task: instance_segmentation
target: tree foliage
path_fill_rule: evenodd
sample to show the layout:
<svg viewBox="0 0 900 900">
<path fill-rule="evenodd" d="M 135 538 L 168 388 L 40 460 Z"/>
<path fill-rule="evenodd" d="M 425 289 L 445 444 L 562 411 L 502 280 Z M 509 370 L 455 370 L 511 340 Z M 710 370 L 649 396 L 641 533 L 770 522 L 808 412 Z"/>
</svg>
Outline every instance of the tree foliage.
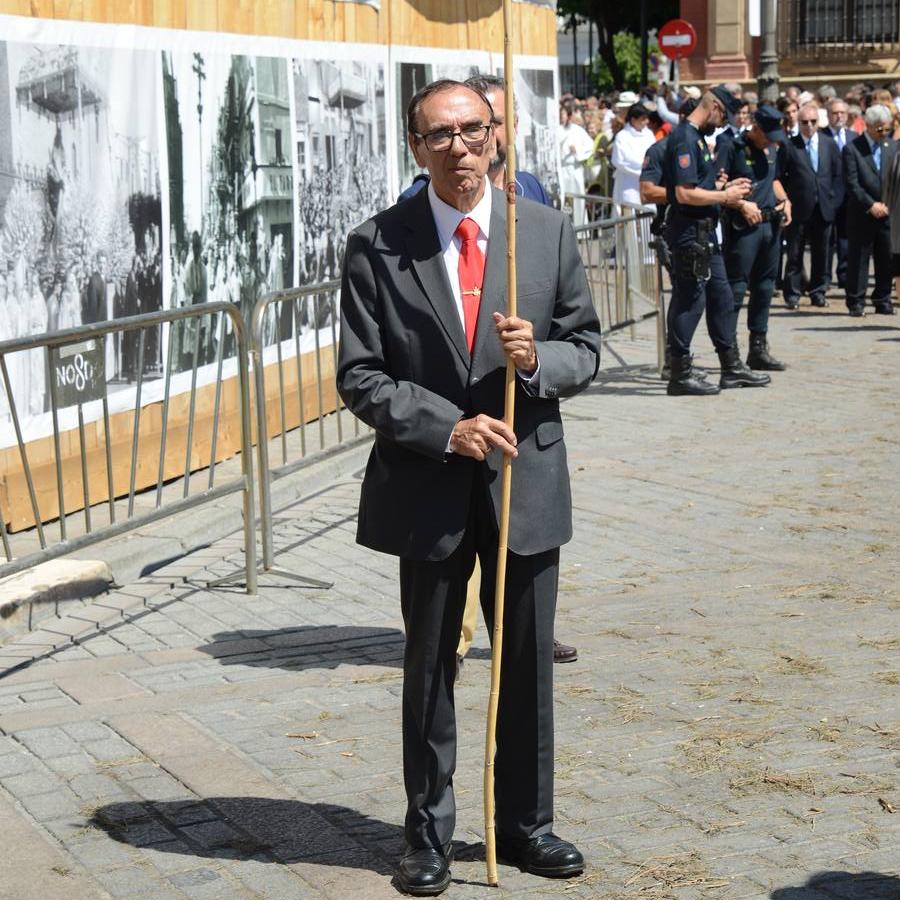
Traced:
<svg viewBox="0 0 900 900">
<path fill-rule="evenodd" d="M 612 2 L 608 0 L 558 0 L 558 12 L 565 16 L 576 15 L 593 23 L 598 34 L 598 53 L 606 67 L 612 86 L 620 90 L 626 87 L 625 66 L 617 57 L 616 36 L 623 32 L 636 36 L 639 48 L 640 26 L 640 2 Z M 678 0 L 646 0 L 647 30 L 657 28 L 678 14 Z M 623 53 L 627 52 L 625 45 L 620 37 L 620 43 Z"/>
<path fill-rule="evenodd" d="M 639 36 L 628 31 L 620 31 L 613 36 L 614 53 L 622 71 L 622 83 L 617 86 L 610 69 L 603 57 L 597 56 L 592 62 L 592 76 L 598 88 L 603 92 L 614 88 L 636 90 L 640 88 L 641 66 L 641 49 Z M 659 55 L 657 42 L 653 40 L 649 42 L 648 53 Z M 652 64 L 649 75 L 651 82 L 654 77 Z"/>
</svg>

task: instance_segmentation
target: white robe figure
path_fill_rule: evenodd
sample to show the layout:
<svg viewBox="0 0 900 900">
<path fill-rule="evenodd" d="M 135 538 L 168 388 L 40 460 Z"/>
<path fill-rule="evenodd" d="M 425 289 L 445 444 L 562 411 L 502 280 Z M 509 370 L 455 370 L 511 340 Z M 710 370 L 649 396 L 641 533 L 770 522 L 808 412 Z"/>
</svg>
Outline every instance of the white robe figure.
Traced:
<svg viewBox="0 0 900 900">
<path fill-rule="evenodd" d="M 565 203 L 567 196 L 572 196 L 573 224 L 577 226 L 585 223 L 585 201 L 571 195 L 581 195 L 585 194 L 584 163 L 593 153 L 593 141 L 584 128 L 570 121 L 567 125 L 559 124 L 558 139 L 560 149 L 562 202 Z"/>
<path fill-rule="evenodd" d="M 626 203 L 640 205 L 640 176 L 646 151 L 656 142 L 653 133 L 646 127 L 638 131 L 630 124 L 626 124 L 615 137 L 611 158 L 615 171 L 614 176 L 613 199 L 617 204 Z"/>
</svg>

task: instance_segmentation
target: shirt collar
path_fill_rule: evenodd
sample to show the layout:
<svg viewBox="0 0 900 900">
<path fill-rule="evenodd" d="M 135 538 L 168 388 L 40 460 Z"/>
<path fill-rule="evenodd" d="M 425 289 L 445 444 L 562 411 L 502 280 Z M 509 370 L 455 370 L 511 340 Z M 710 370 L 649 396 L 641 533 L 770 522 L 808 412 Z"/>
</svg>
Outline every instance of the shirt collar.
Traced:
<svg viewBox="0 0 900 900">
<path fill-rule="evenodd" d="M 881 142 L 873 140 L 867 130 L 863 132 L 869 145 L 871 151 L 874 152 L 875 146 Z"/>
<path fill-rule="evenodd" d="M 476 206 L 469 213 L 464 213 L 448 204 L 439 198 L 434 189 L 433 181 L 429 181 L 428 196 L 440 244 L 442 250 L 448 247 L 461 220 L 467 217 L 473 219 L 479 227 L 485 238 L 489 238 L 489 233 L 492 203 L 492 186 L 485 175 L 485 188 L 483 196 Z"/>
</svg>

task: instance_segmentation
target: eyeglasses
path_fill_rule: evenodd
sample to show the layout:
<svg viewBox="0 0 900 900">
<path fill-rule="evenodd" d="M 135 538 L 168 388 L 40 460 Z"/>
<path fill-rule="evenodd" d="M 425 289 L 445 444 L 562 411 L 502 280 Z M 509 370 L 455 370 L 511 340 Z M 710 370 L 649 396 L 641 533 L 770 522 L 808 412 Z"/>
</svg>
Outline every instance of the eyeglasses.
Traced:
<svg viewBox="0 0 900 900">
<path fill-rule="evenodd" d="M 880 134 L 884 134 L 889 132 L 892 130 L 891 126 L 886 125 L 882 126 L 876 127 L 873 130 Z"/>
<path fill-rule="evenodd" d="M 472 149 L 482 146 L 488 141 L 493 125 L 475 124 L 477 125 L 468 125 L 457 131 L 453 131 L 446 129 L 437 130 L 424 134 L 413 132 L 416 137 L 423 140 L 427 148 L 433 152 L 446 151 L 450 149 L 455 139 L 458 135 L 467 148 Z"/>
<path fill-rule="evenodd" d="M 800 119 L 799 122 L 802 125 L 811 125 L 818 124 L 818 119 Z"/>
</svg>

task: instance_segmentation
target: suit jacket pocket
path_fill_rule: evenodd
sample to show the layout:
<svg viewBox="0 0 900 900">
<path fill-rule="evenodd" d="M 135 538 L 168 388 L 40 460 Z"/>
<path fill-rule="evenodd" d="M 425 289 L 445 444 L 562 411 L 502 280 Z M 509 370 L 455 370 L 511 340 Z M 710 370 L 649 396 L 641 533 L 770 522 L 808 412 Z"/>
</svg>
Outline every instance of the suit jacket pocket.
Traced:
<svg viewBox="0 0 900 900">
<path fill-rule="evenodd" d="M 528 280 L 517 284 L 517 299 L 535 296 L 545 295 L 552 295 L 553 287 L 549 280 Z"/>
<path fill-rule="evenodd" d="M 563 438 L 563 426 L 561 422 L 552 420 L 539 423 L 535 431 L 535 440 L 538 448 L 543 449 L 550 446 Z"/>
</svg>

